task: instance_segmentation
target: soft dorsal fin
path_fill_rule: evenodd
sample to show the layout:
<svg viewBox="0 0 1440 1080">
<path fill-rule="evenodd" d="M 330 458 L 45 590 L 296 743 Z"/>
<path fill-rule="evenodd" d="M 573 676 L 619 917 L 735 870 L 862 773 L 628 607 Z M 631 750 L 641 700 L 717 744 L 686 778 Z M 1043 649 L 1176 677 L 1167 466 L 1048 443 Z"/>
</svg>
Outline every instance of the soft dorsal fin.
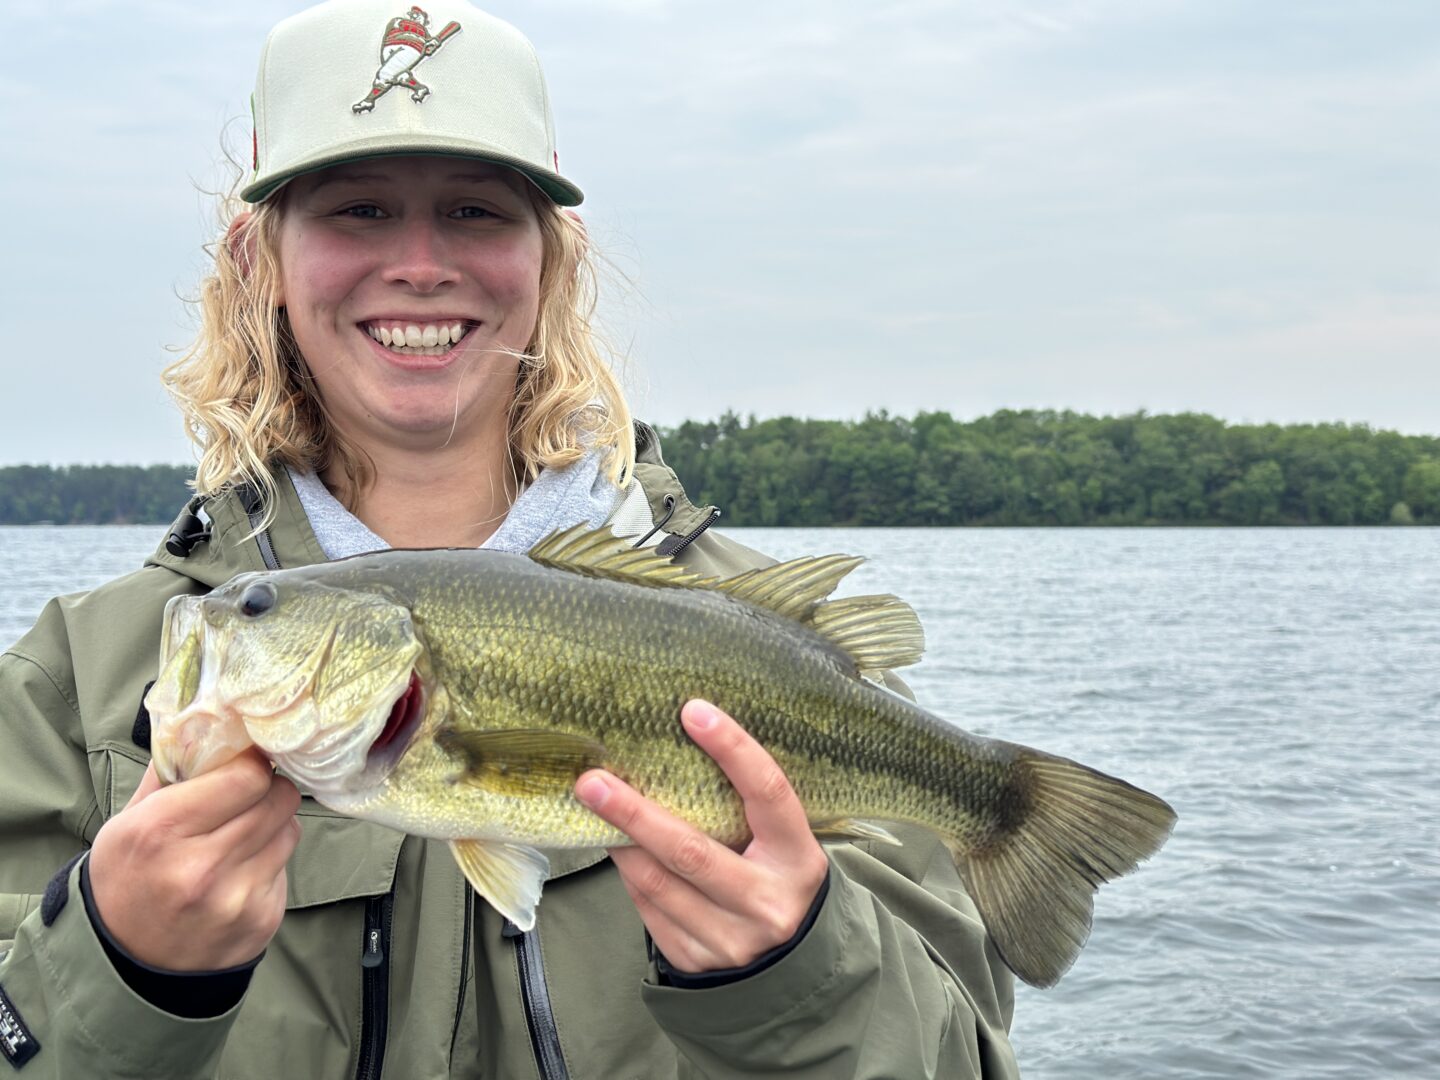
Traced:
<svg viewBox="0 0 1440 1080">
<path fill-rule="evenodd" d="M 924 650 L 924 633 L 912 608 L 892 595 L 880 595 L 827 599 L 842 579 L 864 561 L 859 557 L 839 555 L 800 558 L 761 569 L 749 571 L 714 584 L 710 587 L 807 625 L 851 657 L 863 675 L 918 662 Z"/>
<path fill-rule="evenodd" d="M 529 550 L 528 555 L 535 562 L 553 568 L 593 576 L 652 586 L 687 587 L 713 587 L 714 581 L 677 566 L 666 557 L 654 554 L 654 549 L 634 548 L 630 541 L 617 537 L 607 528 L 595 529 L 581 524 L 551 534 Z"/>
<path fill-rule="evenodd" d="M 909 605 L 893 595 L 870 595 L 844 598 L 821 604 L 809 620 L 812 628 L 852 657 L 862 674 L 874 674 L 882 670 L 906 666 L 918 662 L 924 652 L 924 633 L 917 615 Z"/>
<path fill-rule="evenodd" d="M 533 561 L 552 568 L 650 586 L 708 589 L 719 592 L 808 626 L 850 657 L 862 675 L 918 662 L 924 647 L 923 631 L 912 608 L 894 596 L 868 596 L 826 600 L 843 578 L 864 561 L 858 557 L 836 554 L 799 558 L 764 568 L 749 570 L 723 580 L 697 575 L 646 549 L 637 549 L 605 529 L 596 530 L 580 525 L 548 536 L 528 552 Z"/>
</svg>

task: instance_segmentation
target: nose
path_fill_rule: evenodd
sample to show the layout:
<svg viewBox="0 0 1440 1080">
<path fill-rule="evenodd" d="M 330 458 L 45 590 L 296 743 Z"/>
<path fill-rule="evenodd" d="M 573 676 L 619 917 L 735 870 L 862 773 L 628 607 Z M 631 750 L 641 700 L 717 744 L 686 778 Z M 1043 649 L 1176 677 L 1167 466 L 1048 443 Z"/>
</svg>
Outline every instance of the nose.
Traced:
<svg viewBox="0 0 1440 1080">
<path fill-rule="evenodd" d="M 383 277 L 386 282 L 408 286 L 418 293 L 431 293 L 456 280 L 456 273 L 447 242 L 438 223 L 427 218 L 416 217 L 404 222 L 402 227 L 392 235 L 394 245 Z"/>
</svg>

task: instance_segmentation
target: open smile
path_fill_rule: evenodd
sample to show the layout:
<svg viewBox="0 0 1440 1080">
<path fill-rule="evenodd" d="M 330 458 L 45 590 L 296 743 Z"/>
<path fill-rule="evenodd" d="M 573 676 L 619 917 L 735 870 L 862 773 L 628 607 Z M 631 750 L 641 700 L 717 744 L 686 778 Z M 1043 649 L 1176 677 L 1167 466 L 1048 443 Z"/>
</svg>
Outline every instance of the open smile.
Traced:
<svg viewBox="0 0 1440 1080">
<path fill-rule="evenodd" d="M 478 324 L 464 319 L 422 322 L 399 319 L 376 319 L 359 324 L 361 329 L 383 347 L 398 355 L 425 356 L 440 356 L 449 352 Z"/>
</svg>

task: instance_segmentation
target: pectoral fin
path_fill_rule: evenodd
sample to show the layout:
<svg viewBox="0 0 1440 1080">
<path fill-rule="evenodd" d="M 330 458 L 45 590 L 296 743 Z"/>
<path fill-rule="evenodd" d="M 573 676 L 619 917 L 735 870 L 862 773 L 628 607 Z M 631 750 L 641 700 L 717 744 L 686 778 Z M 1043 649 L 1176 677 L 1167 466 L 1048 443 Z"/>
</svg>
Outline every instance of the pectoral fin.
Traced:
<svg viewBox="0 0 1440 1080">
<path fill-rule="evenodd" d="M 462 779 L 498 794 L 514 796 L 547 796 L 567 793 L 579 776 L 588 769 L 605 766 L 605 748 L 595 740 L 553 731 L 526 729 L 466 731 L 447 726 L 436 733 L 436 745 L 462 764 Z"/>
<path fill-rule="evenodd" d="M 534 928 L 538 903 L 549 869 L 548 858 L 536 848 L 498 841 L 451 840 L 449 846 L 464 875 L 473 888 L 499 912 L 522 930 L 528 932 Z"/>
</svg>

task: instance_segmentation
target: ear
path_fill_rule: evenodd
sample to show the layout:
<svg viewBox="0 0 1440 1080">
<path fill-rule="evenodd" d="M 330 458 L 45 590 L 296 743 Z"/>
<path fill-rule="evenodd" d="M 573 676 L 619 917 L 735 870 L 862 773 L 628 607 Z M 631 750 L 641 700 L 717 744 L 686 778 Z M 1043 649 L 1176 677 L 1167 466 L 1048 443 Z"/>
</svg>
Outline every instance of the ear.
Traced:
<svg viewBox="0 0 1440 1080">
<path fill-rule="evenodd" d="M 566 208 L 561 211 L 574 225 L 582 242 L 582 253 L 589 248 L 588 229 L 581 215 L 573 209 Z"/>
<path fill-rule="evenodd" d="M 258 241 L 252 226 L 254 211 L 246 210 L 236 215 L 227 229 L 226 244 L 230 254 L 243 276 L 248 279 L 251 275 L 258 261 Z M 276 283 L 277 298 L 276 306 L 284 306 L 283 287 L 282 283 Z"/>
</svg>

